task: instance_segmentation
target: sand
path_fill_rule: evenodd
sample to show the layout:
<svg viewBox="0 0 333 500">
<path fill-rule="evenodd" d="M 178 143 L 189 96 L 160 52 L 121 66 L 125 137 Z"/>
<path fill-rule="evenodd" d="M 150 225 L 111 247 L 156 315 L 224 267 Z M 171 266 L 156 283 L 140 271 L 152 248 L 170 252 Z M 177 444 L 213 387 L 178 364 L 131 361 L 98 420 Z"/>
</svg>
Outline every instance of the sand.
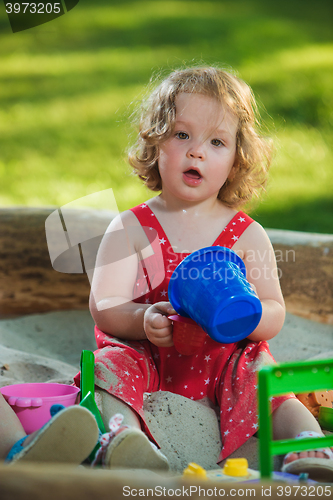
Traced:
<svg viewBox="0 0 333 500">
<path fill-rule="evenodd" d="M 93 331 L 94 323 L 88 311 L 67 311 L 0 319 L 0 386 L 25 382 L 50 382 L 71 383 L 73 377 L 79 369 L 80 356 L 82 349 L 95 350 L 95 345 Z M 198 463 L 208 470 L 216 468 L 216 461 L 221 447 L 216 410 L 206 401 L 200 403 L 166 392 L 158 392 L 147 396 L 144 407 L 148 424 L 156 437 L 163 451 L 168 458 L 173 471 L 182 471 L 190 461 Z M 315 357 L 328 358 L 333 357 L 333 326 L 319 323 L 287 314 L 285 324 L 280 334 L 269 342 L 272 354 L 278 362 L 308 359 Z M 258 469 L 257 448 L 257 440 L 254 436 L 245 445 L 235 452 L 232 456 L 244 456 L 248 459 L 250 468 Z"/>
</svg>

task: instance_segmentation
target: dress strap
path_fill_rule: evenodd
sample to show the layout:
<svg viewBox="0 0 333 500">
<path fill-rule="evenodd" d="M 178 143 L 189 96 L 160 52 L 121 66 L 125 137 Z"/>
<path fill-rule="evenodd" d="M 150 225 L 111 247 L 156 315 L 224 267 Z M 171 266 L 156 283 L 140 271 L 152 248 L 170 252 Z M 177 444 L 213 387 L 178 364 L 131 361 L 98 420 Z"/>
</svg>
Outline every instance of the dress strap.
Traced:
<svg viewBox="0 0 333 500">
<path fill-rule="evenodd" d="M 240 237 L 245 230 L 254 220 L 242 211 L 239 211 L 231 220 L 223 230 L 218 237 L 214 243 L 214 245 L 223 246 L 231 249 L 236 242 Z"/>
<path fill-rule="evenodd" d="M 163 246 L 169 247 L 170 245 L 169 241 L 162 227 L 154 213 L 146 203 L 137 206 L 130 209 L 138 220 L 142 227 L 152 228 L 156 230 L 159 237 L 160 243 Z"/>
</svg>

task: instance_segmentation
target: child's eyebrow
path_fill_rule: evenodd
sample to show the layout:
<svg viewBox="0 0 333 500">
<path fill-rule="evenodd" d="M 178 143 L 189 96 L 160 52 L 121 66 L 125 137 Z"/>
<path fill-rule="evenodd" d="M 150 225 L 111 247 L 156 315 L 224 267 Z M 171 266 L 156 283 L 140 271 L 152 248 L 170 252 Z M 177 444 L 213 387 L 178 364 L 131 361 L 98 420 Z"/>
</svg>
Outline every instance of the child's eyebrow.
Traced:
<svg viewBox="0 0 333 500">
<path fill-rule="evenodd" d="M 212 134 L 222 135 L 222 136 L 226 134 L 230 136 L 231 138 L 232 136 L 232 135 L 230 131 L 226 129 L 222 128 L 220 128 L 213 130 Z"/>
<path fill-rule="evenodd" d="M 175 121 L 175 125 L 188 125 L 188 122 L 182 120 L 176 119 Z"/>
</svg>

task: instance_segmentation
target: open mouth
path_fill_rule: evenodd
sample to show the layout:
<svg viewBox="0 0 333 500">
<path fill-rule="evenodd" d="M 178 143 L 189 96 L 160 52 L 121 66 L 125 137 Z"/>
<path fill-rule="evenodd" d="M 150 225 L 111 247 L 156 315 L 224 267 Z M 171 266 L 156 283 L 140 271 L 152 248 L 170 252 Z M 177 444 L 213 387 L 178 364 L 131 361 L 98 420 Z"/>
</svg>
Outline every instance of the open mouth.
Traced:
<svg viewBox="0 0 333 500">
<path fill-rule="evenodd" d="M 198 180 L 202 178 L 201 174 L 196 170 L 192 168 L 184 172 L 184 175 L 189 178 L 191 179 Z"/>
</svg>

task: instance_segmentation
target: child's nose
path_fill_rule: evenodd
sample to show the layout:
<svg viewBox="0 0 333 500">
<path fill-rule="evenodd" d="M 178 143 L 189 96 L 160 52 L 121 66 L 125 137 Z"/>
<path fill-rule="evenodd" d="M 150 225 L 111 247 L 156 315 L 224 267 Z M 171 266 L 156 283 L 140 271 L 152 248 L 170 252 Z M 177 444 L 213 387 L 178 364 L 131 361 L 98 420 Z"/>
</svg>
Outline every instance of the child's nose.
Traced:
<svg viewBox="0 0 333 500">
<path fill-rule="evenodd" d="M 190 147 L 187 153 L 188 158 L 199 159 L 203 160 L 205 156 L 203 146 L 198 144 L 198 145 Z"/>
</svg>

